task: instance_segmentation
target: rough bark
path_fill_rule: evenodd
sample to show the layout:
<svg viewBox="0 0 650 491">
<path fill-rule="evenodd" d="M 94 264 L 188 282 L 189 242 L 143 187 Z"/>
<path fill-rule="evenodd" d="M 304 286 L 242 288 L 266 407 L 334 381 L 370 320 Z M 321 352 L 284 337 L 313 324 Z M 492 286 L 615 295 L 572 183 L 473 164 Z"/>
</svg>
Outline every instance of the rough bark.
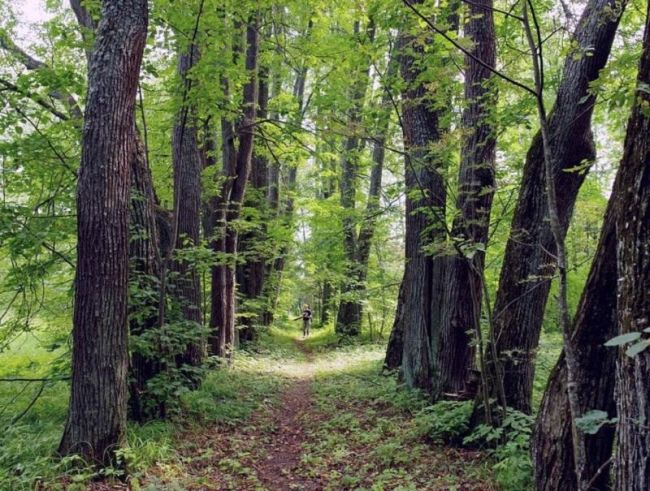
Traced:
<svg viewBox="0 0 650 491">
<path fill-rule="evenodd" d="M 142 142 L 135 134 L 131 157 L 130 239 L 129 246 L 130 270 L 129 276 L 132 287 L 137 293 L 137 300 L 129 300 L 129 317 L 131 356 L 130 362 L 129 407 L 130 417 L 138 421 L 142 421 L 164 416 L 164 408 L 148 390 L 147 382 L 162 370 L 162 363 L 157 357 L 161 355 L 157 351 L 152 357 L 133 347 L 133 340 L 153 328 L 159 327 L 159 317 L 158 313 L 161 269 L 162 269 L 161 238 L 158 230 L 160 217 L 156 209 L 157 200 L 154 193 L 153 181 Z"/>
<path fill-rule="evenodd" d="M 650 326 L 650 118 L 648 112 L 650 97 L 647 88 L 650 84 L 650 6 L 648 6 L 642 58 L 640 62 L 635 104 L 628 123 L 624 154 L 619 171 L 621 183 L 620 192 L 615 198 L 619 202 L 616 220 L 617 296 L 617 320 L 620 334 L 647 330 Z M 615 462 L 616 489 L 622 491 L 647 491 L 650 481 L 650 336 L 645 331 L 641 340 L 645 343 L 645 349 L 633 357 L 624 352 L 628 345 L 619 350 L 616 368 L 616 387 L 615 392 L 618 421 Z"/>
<path fill-rule="evenodd" d="M 175 228 L 175 247 L 177 251 L 198 246 L 200 242 L 201 214 L 201 174 L 203 166 L 199 144 L 194 109 L 186 101 L 191 85 L 188 74 L 198 61 L 199 56 L 198 49 L 191 45 L 186 52 L 179 55 L 178 72 L 183 84 L 183 104 L 177 115 L 172 136 L 172 147 L 174 178 Z M 187 323 L 188 329 L 197 331 L 196 336 L 189 342 L 184 352 L 176 358 L 180 368 L 184 365 L 196 367 L 201 365 L 205 354 L 205 342 L 202 335 L 198 334 L 203 322 L 201 303 L 201 290 L 199 274 L 193 261 L 184 259 L 175 259 L 172 265 L 175 275 L 174 281 L 175 285 L 174 294 L 175 300 L 179 303 L 183 321 Z"/>
<path fill-rule="evenodd" d="M 132 154 L 134 110 L 139 71 L 146 39 L 148 17 L 147 2 L 143 0 L 108 0 L 103 3 L 102 16 L 90 61 L 88 81 L 89 87 L 84 122 L 81 164 L 77 196 L 78 247 L 73 327 L 72 382 L 68 416 L 59 452 L 66 455 L 77 453 L 93 464 L 106 465 L 114 461 L 115 451 L 123 441 L 126 419 L 128 354 L 127 345 L 128 330 L 127 315 L 128 280 L 130 158 Z"/>
<path fill-rule="evenodd" d="M 546 302 L 555 270 L 555 242 L 548 220 L 548 207 L 544 185 L 544 163 L 542 138 L 539 132 L 534 138 L 527 155 L 523 173 L 523 178 L 502 268 L 494 311 L 494 333 L 497 355 L 503 367 L 505 393 L 507 405 L 530 414 L 535 352 L 538 345 Z M 566 60 L 554 107 L 549 116 L 549 139 L 552 144 L 551 152 L 555 161 L 554 175 L 562 237 L 566 234 L 579 188 L 584 181 L 589 163 L 595 159 L 595 150 L 591 128 L 591 119 L 595 97 L 589 90 L 590 82 L 596 79 L 608 58 L 621 14 L 626 4 L 611 0 L 589 0 L 573 36 L 576 46 L 590 51 L 590 56 L 569 55 Z M 495 380 L 494 370 L 490 370 L 490 379 Z M 581 172 L 567 170 L 581 168 Z"/>
<path fill-rule="evenodd" d="M 616 253 L 615 220 L 615 199 L 611 199 L 608 206 L 599 243 L 574 321 L 572 341 L 575 348 L 577 367 L 576 377 L 582 413 L 592 410 L 603 410 L 611 417 L 615 416 L 614 389 L 615 350 L 602 345 L 616 335 L 616 263 L 613 259 Z M 566 362 L 562 354 L 550 376 L 536 423 L 533 439 L 532 451 L 535 468 L 536 489 L 549 491 L 558 489 L 577 490 L 573 451 L 570 410 L 567 393 Z M 587 464 L 584 475 L 589 479 L 596 475 L 598 470 L 611 457 L 614 429 L 610 426 L 604 426 L 595 436 L 587 435 L 585 441 Z M 609 472 L 605 469 L 592 485 L 596 489 L 608 489 Z"/>
<path fill-rule="evenodd" d="M 257 219 L 259 222 L 251 232 L 242 235 L 240 250 L 246 262 L 238 268 L 238 282 L 239 290 L 244 300 L 263 302 L 268 261 L 272 258 L 268 258 L 268 240 L 266 222 L 269 213 L 266 197 L 268 193 L 268 164 L 266 156 L 259 152 L 254 152 L 249 187 L 245 205 L 257 209 L 259 214 Z M 265 309 L 250 305 L 247 309 L 251 312 L 243 321 L 243 326 L 239 333 L 240 341 L 253 341 L 256 336 L 256 325 L 262 323 Z M 269 96 L 268 77 L 268 69 L 260 70 L 258 116 L 260 120 L 266 119 Z"/>
<path fill-rule="evenodd" d="M 242 115 L 232 136 L 228 135 L 224 142 L 228 149 L 224 162 L 227 166 L 226 180 L 221 193 L 221 199 L 224 205 L 223 211 L 217 211 L 223 220 L 222 232 L 226 235 L 216 243 L 222 247 L 228 258 L 224 265 L 213 268 L 212 285 L 213 312 L 222 317 L 214 320 L 223 321 L 221 325 L 213 324 L 213 346 L 217 348 L 217 354 L 231 361 L 236 339 L 235 310 L 236 278 L 236 257 L 238 250 L 238 233 L 234 223 L 240 216 L 241 208 L 251 169 L 258 98 L 258 82 L 257 69 L 259 44 L 258 33 L 258 15 L 254 14 L 249 20 L 246 29 L 246 53 L 245 66 L 249 77 L 243 89 Z M 234 135 L 238 139 L 238 145 L 235 151 Z"/>
<path fill-rule="evenodd" d="M 424 55 L 424 46 L 413 36 L 404 32 L 399 35 L 397 44 L 401 75 L 406 84 L 402 97 L 402 126 L 406 156 L 405 174 L 406 204 L 405 270 L 403 284 L 402 326 L 397 326 L 403 333 L 402 375 L 407 386 L 422 389 L 436 397 L 438 376 L 433 353 L 437 351 L 437 333 L 432 333 L 431 326 L 437 319 L 433 298 L 439 298 L 440 280 L 445 262 L 441 256 L 434 257 L 422 249 L 446 238 L 438 223 L 445 213 L 446 189 L 441 171 L 444 165 L 441 158 L 430 147 L 440 139 L 439 114 L 433 107 L 427 89 L 420 78 L 423 68 L 418 62 Z"/>
<path fill-rule="evenodd" d="M 462 144 L 457 199 L 457 214 L 452 227 L 452 237 L 464 254 L 450 257 L 445 272 L 446 276 L 442 309 L 442 322 L 440 338 L 439 360 L 442 392 L 471 397 L 475 352 L 474 335 L 480 327 L 484 260 L 495 181 L 496 136 L 490 118 L 496 102 L 496 94 L 490 83 L 492 72 L 473 58 L 466 55 L 465 88 L 465 98 L 467 106 L 463 114 L 463 128 L 465 133 Z M 468 5 L 468 21 L 465 27 L 465 35 L 473 41 L 472 55 L 489 67 L 494 67 L 496 62 L 496 42 L 492 9 L 493 0 L 479 0 Z"/>
</svg>

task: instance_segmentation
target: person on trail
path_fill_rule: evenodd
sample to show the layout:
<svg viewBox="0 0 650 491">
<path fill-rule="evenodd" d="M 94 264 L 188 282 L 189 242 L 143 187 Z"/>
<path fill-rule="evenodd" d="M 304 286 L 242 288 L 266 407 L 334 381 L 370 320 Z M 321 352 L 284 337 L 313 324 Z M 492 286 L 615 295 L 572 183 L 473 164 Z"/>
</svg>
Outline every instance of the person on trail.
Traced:
<svg viewBox="0 0 650 491">
<path fill-rule="evenodd" d="M 308 305 L 305 305 L 303 309 L 302 315 L 296 318 L 295 321 L 302 318 L 303 322 L 303 337 L 307 337 L 310 333 L 310 329 L 312 316 L 312 312 Z"/>
</svg>

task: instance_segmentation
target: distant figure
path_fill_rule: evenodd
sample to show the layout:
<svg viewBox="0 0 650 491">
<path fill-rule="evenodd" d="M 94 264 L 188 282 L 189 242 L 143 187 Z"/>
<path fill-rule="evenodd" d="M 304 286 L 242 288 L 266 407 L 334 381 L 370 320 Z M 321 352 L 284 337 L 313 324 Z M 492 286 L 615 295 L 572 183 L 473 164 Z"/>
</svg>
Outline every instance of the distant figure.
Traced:
<svg viewBox="0 0 650 491">
<path fill-rule="evenodd" d="M 303 311 L 301 316 L 297 317 L 295 320 L 301 319 L 302 317 L 303 323 L 303 337 L 307 337 L 310 333 L 310 329 L 312 316 L 312 312 L 308 305 L 304 305 Z"/>
</svg>

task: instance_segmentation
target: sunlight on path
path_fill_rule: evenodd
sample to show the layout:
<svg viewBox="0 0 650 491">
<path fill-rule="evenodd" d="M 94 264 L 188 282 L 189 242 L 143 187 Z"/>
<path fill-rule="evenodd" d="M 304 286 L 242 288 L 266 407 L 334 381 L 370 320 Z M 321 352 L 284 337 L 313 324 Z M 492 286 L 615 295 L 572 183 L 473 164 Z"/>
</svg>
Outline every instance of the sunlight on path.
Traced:
<svg viewBox="0 0 650 491">
<path fill-rule="evenodd" d="M 252 354 L 240 353 L 231 372 L 215 372 L 215 377 L 230 377 L 236 387 L 246 381 L 255 393 L 248 395 L 237 389 L 230 397 L 245 397 L 257 407 L 250 416 L 199 427 L 191 426 L 178 436 L 177 448 L 181 457 L 179 463 L 173 467 L 153 469 L 146 478 L 142 490 L 267 490 L 272 491 L 361 489 L 386 490 L 399 488 L 406 490 L 489 490 L 493 487 L 485 482 L 482 456 L 476 452 L 433 446 L 423 439 L 412 413 L 425 402 L 417 395 L 398 389 L 393 377 L 380 376 L 379 370 L 385 349 L 383 345 L 333 346 L 317 334 L 303 341 L 297 332 L 274 329 L 265 348 L 259 347 Z M 213 389 L 216 394 L 224 393 L 218 378 Z M 229 403 L 217 401 L 219 410 L 225 412 Z"/>
</svg>

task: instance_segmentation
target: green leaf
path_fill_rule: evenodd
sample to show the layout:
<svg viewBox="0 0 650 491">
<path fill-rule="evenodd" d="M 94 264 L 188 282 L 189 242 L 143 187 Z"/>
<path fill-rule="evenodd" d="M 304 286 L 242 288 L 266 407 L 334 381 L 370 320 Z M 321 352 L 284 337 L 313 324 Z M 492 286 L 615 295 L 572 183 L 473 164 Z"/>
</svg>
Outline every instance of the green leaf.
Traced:
<svg viewBox="0 0 650 491">
<path fill-rule="evenodd" d="M 611 422 L 606 411 L 599 410 L 590 410 L 582 416 L 576 419 L 576 424 L 580 430 L 587 434 L 595 435 L 603 425 Z"/>
<path fill-rule="evenodd" d="M 625 352 L 627 356 L 631 357 L 635 357 L 646 349 L 650 344 L 650 340 L 645 339 L 635 343 L 628 348 Z"/>
<path fill-rule="evenodd" d="M 629 332 L 631 333 L 626 333 L 615 337 L 607 341 L 603 346 L 619 346 L 635 341 L 641 337 L 641 333 L 637 332 Z"/>
</svg>

